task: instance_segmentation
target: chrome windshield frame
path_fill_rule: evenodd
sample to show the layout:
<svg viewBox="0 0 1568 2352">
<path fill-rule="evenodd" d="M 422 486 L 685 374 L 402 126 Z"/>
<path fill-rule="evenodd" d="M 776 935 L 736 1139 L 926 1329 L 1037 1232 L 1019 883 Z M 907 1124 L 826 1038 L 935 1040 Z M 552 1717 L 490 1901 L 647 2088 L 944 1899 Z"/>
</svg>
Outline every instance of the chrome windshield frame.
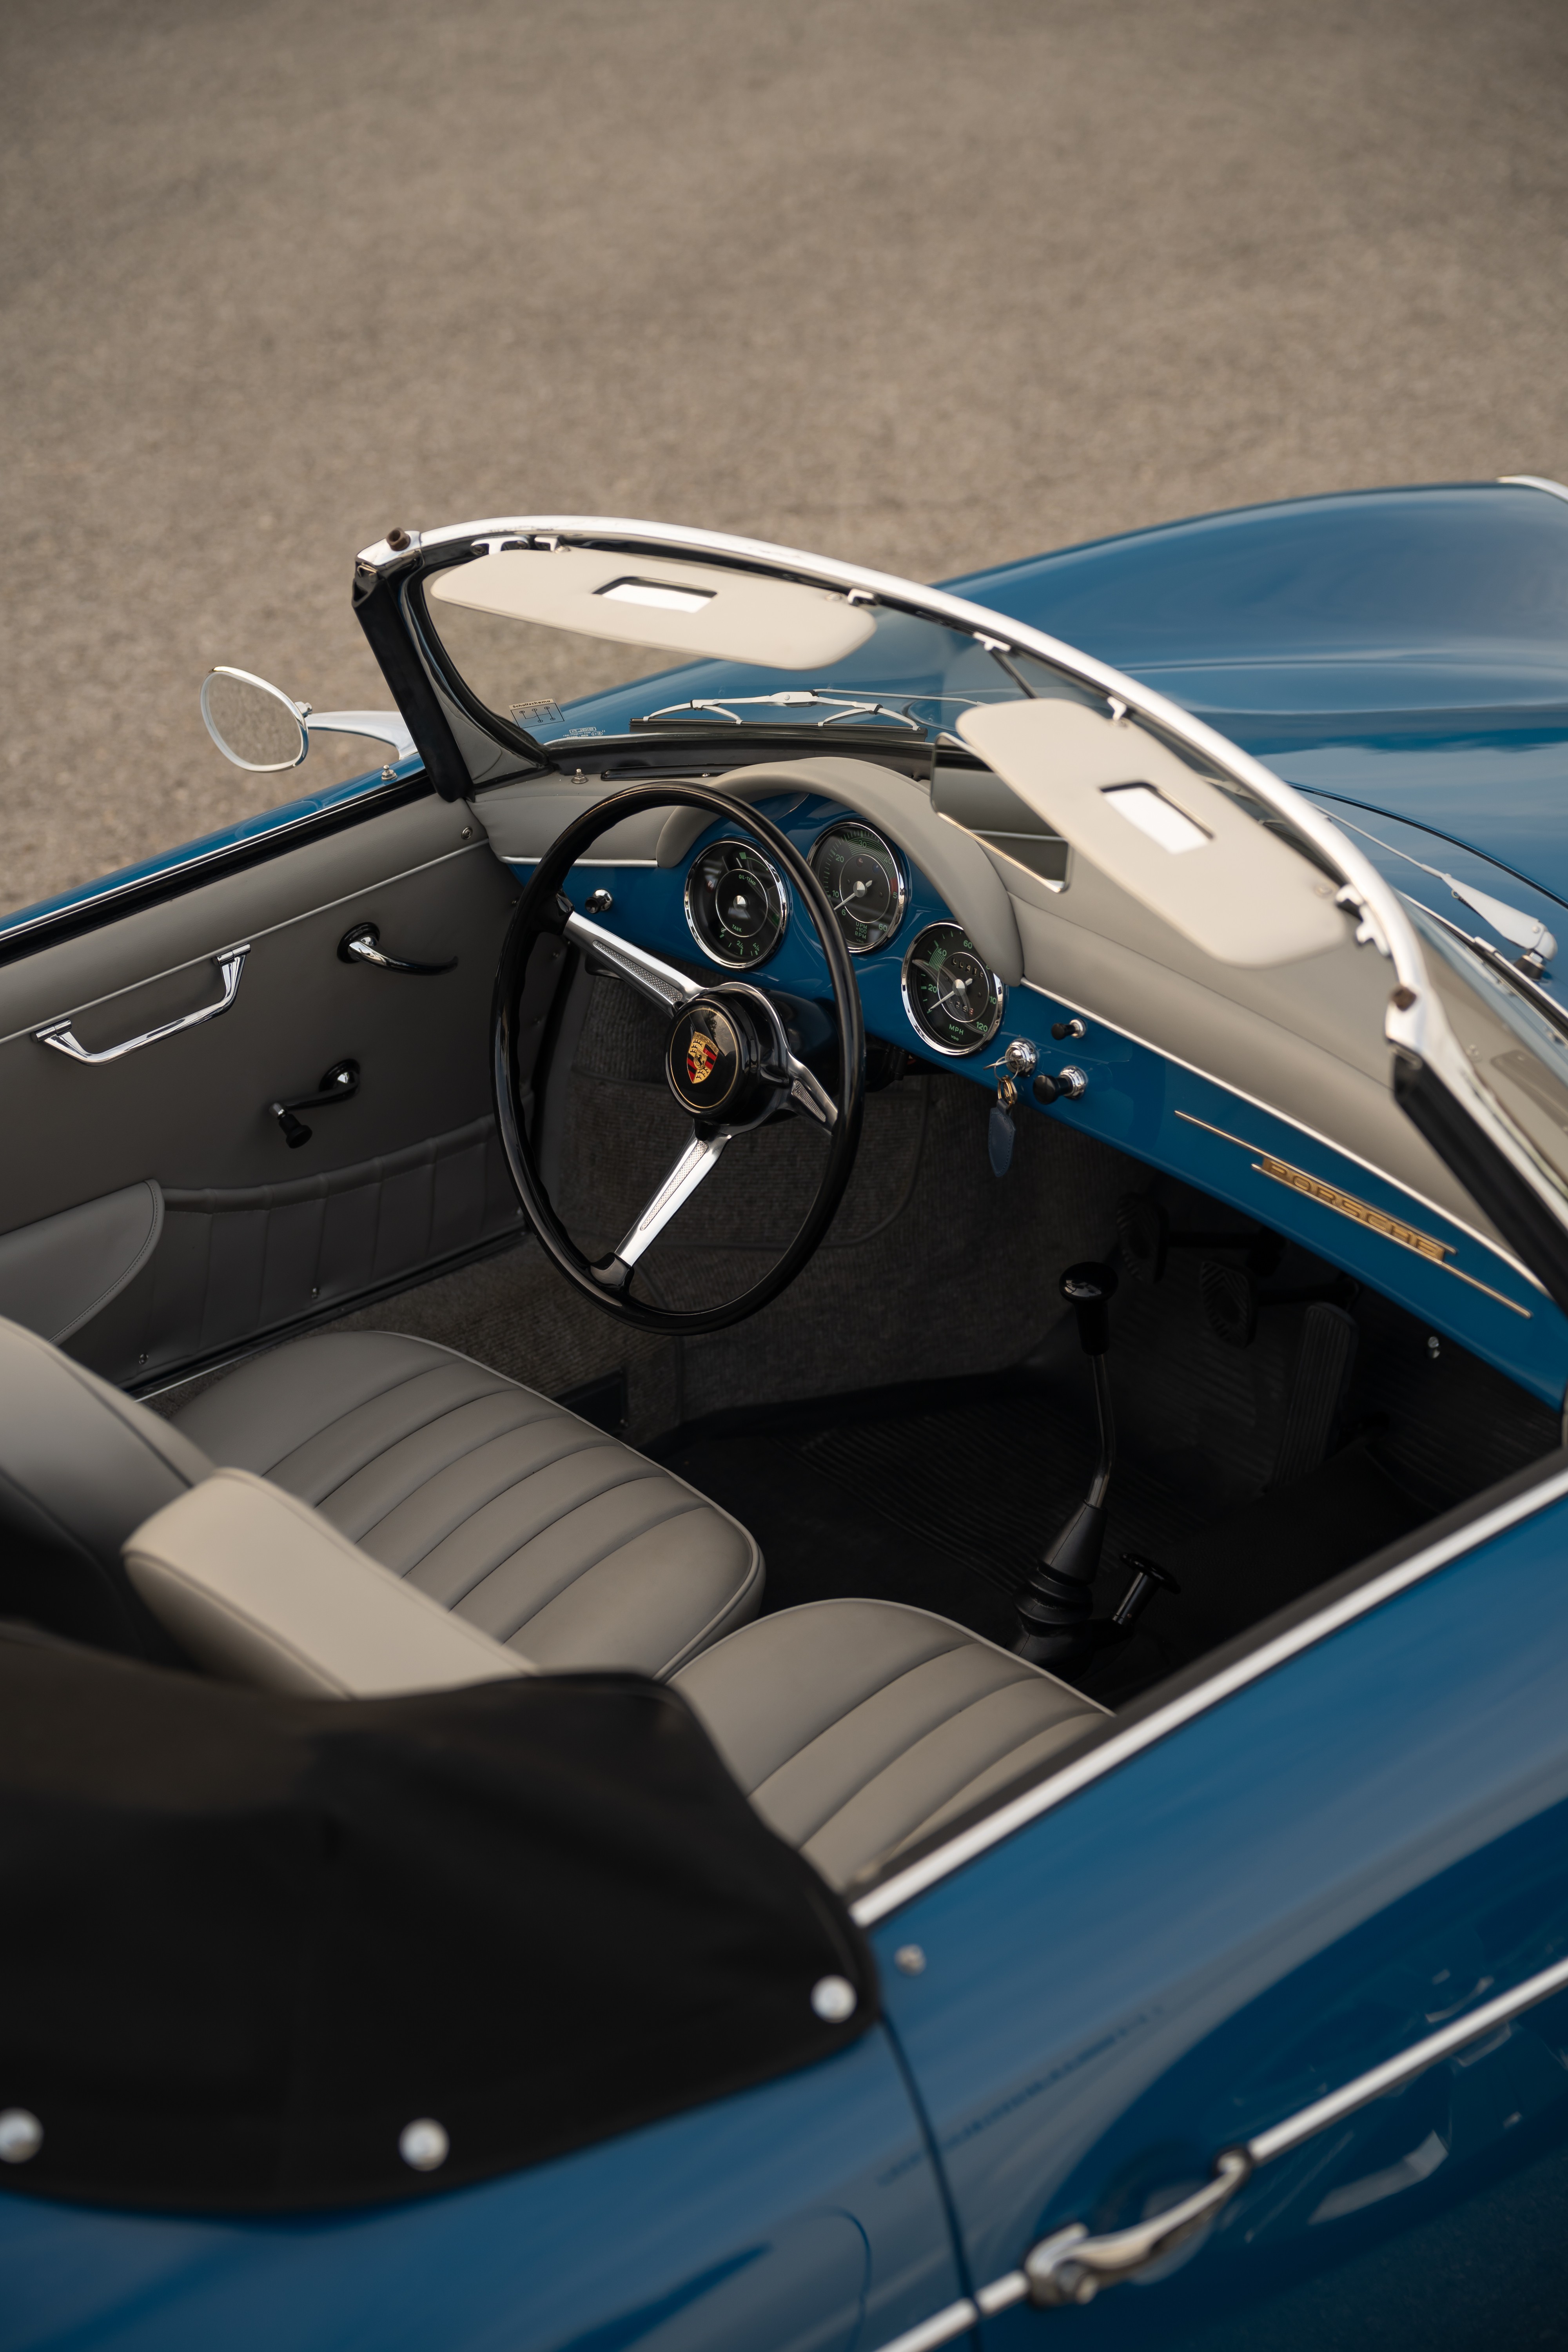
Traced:
<svg viewBox="0 0 1568 2352">
<path fill-rule="evenodd" d="M 892 574 L 732 534 L 670 527 L 628 518 L 537 515 L 494 517 L 405 535 L 408 544 L 395 548 L 384 539 L 363 550 L 356 561 L 363 573 L 388 580 L 423 571 L 427 557 L 508 540 L 541 545 L 582 543 L 635 553 L 691 558 L 794 578 L 943 625 L 1009 653 L 1031 655 L 1171 735 L 1251 791 L 1336 867 L 1361 919 L 1361 934 L 1392 962 L 1395 985 L 1425 994 L 1426 976 L 1416 937 L 1393 887 L 1340 828 L 1270 769 L 1173 701 L 1089 654 L 986 607 Z"/>
</svg>

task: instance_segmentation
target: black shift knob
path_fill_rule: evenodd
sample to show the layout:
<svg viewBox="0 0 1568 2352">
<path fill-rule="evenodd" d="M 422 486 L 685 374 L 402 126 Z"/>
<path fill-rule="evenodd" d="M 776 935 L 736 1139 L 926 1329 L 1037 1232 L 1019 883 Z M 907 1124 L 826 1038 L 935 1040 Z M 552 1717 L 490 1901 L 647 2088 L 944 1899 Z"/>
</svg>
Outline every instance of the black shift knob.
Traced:
<svg viewBox="0 0 1568 2352">
<path fill-rule="evenodd" d="M 1066 1268 L 1059 1280 L 1060 1293 L 1076 1313 L 1082 1352 L 1090 1357 L 1103 1355 L 1109 1349 L 1109 1302 L 1119 1286 L 1116 1272 L 1110 1265 L 1099 1262 L 1082 1262 Z"/>
</svg>

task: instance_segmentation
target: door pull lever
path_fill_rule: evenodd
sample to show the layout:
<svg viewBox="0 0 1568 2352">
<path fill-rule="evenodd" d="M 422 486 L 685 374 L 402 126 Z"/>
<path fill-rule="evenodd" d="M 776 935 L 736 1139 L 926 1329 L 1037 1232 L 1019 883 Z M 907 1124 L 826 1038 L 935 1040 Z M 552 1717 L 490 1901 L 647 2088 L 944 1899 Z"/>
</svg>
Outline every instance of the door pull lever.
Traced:
<svg viewBox="0 0 1568 2352">
<path fill-rule="evenodd" d="M 359 1090 L 360 1065 L 351 1058 L 331 1066 L 323 1074 L 317 1091 L 286 1101 L 276 1101 L 268 1106 L 289 1149 L 299 1149 L 310 1139 L 313 1129 L 295 1115 L 300 1110 L 320 1108 L 351 1099 Z"/>
<path fill-rule="evenodd" d="M 386 953 L 379 945 L 379 927 L 373 922 L 362 922 L 352 928 L 339 943 L 338 955 L 342 961 L 365 963 L 384 971 L 413 976 L 439 976 L 456 968 L 458 957 L 437 963 L 420 962 L 398 958 Z"/>
<path fill-rule="evenodd" d="M 1095 2237 L 1083 2223 L 1073 2223 L 1044 2239 L 1032 2249 L 1023 2264 L 1031 2302 L 1045 2306 L 1089 2303 L 1101 2287 L 1135 2275 L 1201 2230 L 1245 2184 L 1253 2170 L 1253 2158 L 1245 2147 L 1226 2149 L 1215 2158 L 1213 2178 L 1198 2190 L 1148 2221 Z"/>
</svg>

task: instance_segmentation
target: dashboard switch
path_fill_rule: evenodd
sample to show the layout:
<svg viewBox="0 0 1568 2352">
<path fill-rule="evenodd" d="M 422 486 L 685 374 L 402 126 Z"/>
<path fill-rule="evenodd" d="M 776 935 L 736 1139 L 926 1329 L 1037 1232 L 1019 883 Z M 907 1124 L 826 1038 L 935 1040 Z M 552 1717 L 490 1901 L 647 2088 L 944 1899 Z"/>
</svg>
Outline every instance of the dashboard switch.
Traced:
<svg viewBox="0 0 1568 2352">
<path fill-rule="evenodd" d="M 1088 1078 L 1083 1069 L 1068 1065 L 1054 1076 L 1043 1072 L 1034 1079 L 1032 1091 L 1037 1101 L 1046 1106 L 1059 1099 L 1077 1100 L 1087 1091 Z"/>
</svg>

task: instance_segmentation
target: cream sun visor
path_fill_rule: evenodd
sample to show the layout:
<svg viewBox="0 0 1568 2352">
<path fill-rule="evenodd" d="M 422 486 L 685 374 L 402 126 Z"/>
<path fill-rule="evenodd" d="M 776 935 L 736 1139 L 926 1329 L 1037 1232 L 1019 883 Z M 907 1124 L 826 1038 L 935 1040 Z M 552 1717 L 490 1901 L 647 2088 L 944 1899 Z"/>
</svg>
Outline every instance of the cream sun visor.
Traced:
<svg viewBox="0 0 1568 2352">
<path fill-rule="evenodd" d="M 1257 968 L 1290 963 L 1324 952 L 1348 938 L 1346 917 L 1334 907 L 1335 883 L 1142 729 L 1060 698 L 1039 698 L 971 709 L 957 722 L 962 738 L 1041 816 L 1108 877 L 1219 963 Z"/>
<path fill-rule="evenodd" d="M 436 574 L 426 593 L 437 602 L 617 642 L 794 671 L 831 667 L 862 645 L 876 627 L 873 611 L 825 588 L 710 565 L 565 547 L 553 550 L 500 549 Z"/>
</svg>

